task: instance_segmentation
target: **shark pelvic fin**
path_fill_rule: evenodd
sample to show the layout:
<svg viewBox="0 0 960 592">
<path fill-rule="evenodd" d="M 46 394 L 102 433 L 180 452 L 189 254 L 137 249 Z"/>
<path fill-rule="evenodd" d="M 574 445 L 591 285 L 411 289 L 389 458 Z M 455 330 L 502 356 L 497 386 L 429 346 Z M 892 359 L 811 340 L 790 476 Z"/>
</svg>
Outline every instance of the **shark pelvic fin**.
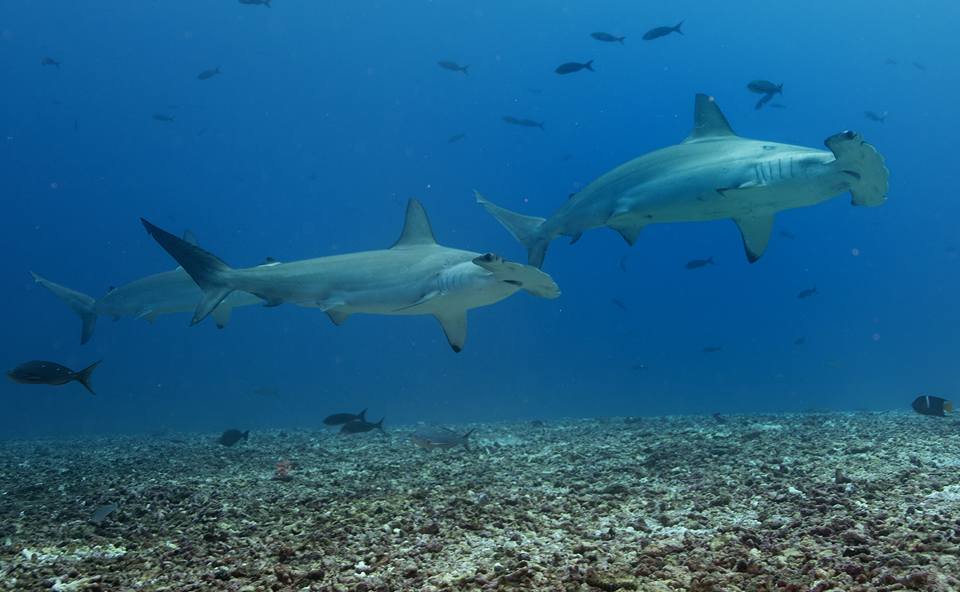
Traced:
<svg viewBox="0 0 960 592">
<path fill-rule="evenodd" d="M 233 290 L 226 282 L 224 276 L 233 271 L 227 264 L 213 254 L 166 231 L 141 218 L 142 223 L 147 231 L 183 268 L 201 289 L 202 295 L 190 324 L 196 325 L 212 312 Z"/>
<path fill-rule="evenodd" d="M 761 214 L 746 217 L 734 218 L 734 221 L 740 230 L 746 255 L 750 263 L 754 263 L 762 256 L 766 249 L 771 235 L 774 221 L 774 214 Z"/>
<path fill-rule="evenodd" d="M 391 248 L 399 248 L 420 245 L 430 245 L 437 244 L 427 215 L 421 203 L 415 199 L 410 199 L 408 202 L 405 217 L 404 227 L 398 240 L 393 244 Z"/>
<path fill-rule="evenodd" d="M 326 313 L 332 322 L 337 326 L 342 325 L 348 318 L 350 313 L 337 311 L 338 310 L 327 310 Z"/>
<path fill-rule="evenodd" d="M 698 92 L 695 99 L 694 120 L 694 128 L 684 142 L 692 142 L 701 140 L 736 136 L 713 97 Z"/>
<path fill-rule="evenodd" d="M 607 221 L 606 225 L 619 233 L 629 246 L 633 246 L 639 234 L 645 226 L 645 224 L 631 219 L 625 216 L 618 217 L 616 213 Z"/>
<path fill-rule="evenodd" d="M 434 315 L 440 324 L 444 332 L 453 351 L 458 353 L 463 349 L 467 334 L 467 314 L 465 310 L 452 312 Z"/>
<path fill-rule="evenodd" d="M 230 319 L 233 307 L 226 302 L 222 302 L 213 310 L 212 315 L 215 321 L 217 328 L 222 329 L 227 325 Z"/>
</svg>

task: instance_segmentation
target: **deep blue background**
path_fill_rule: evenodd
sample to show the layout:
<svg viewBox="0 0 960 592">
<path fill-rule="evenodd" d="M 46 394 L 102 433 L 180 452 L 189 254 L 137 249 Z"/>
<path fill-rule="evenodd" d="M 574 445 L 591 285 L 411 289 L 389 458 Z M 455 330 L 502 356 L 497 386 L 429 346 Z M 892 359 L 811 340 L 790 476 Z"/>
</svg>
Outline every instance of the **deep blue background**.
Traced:
<svg viewBox="0 0 960 592">
<path fill-rule="evenodd" d="M 273 8 L 231 2 L 58 1 L 0 3 L 0 174 L 4 368 L 31 359 L 52 359 L 76 368 L 103 357 L 92 398 L 76 384 L 56 389 L 1 382 L 0 436 L 228 427 L 316 426 L 325 413 L 366 407 L 389 423 L 578 416 L 905 407 L 919 391 L 953 396 L 960 339 L 956 174 L 958 6 L 948 0 L 877 4 L 863 1 L 797 6 L 764 2 L 372 2 L 275 0 Z M 455 356 L 432 317 L 354 317 L 338 329 L 315 309 L 238 309 L 229 328 L 187 327 L 188 315 L 163 316 L 157 323 L 101 320 L 91 344 L 79 346 L 79 320 L 52 295 L 30 281 L 29 269 L 96 297 L 124 282 L 174 266 L 137 223 L 141 215 L 174 232 L 193 229 L 202 244 L 236 266 L 258 263 L 266 254 L 286 260 L 384 247 L 395 241 L 407 197 L 423 200 L 441 243 L 524 260 L 524 251 L 472 200 L 472 188 L 519 212 L 548 216 L 573 191 L 623 161 L 687 136 L 695 92 L 714 94 L 738 134 L 814 147 L 839 130 L 857 128 L 885 155 L 891 174 L 890 202 L 877 209 L 852 208 L 846 195 L 819 207 L 782 213 L 776 224 L 798 238 L 775 237 L 762 261 L 749 266 L 732 222 L 650 227 L 631 251 L 612 230 L 591 231 L 575 246 L 554 242 L 545 266 L 564 290 L 557 302 L 521 295 L 471 314 L 467 348 Z M 756 111 L 744 84 L 757 77 L 785 83 L 784 108 Z M 641 42 L 643 31 L 682 19 L 686 35 Z M 596 71 L 557 77 L 556 64 L 594 59 Z M 502 114 L 546 121 L 546 132 L 504 125 Z M 588 33 L 599 30 L 628 36 L 625 46 L 595 42 Z M 438 59 L 471 64 L 469 77 L 439 69 Z M 687 272 L 686 260 L 713 255 L 717 266 Z M 865 120 L 865 109 L 891 112 L 885 125 Z M 217 65 L 224 74 L 199 82 L 196 73 Z M 260 386 L 280 389 L 276 399 L 251 393 Z M 816 285 L 821 294 L 799 301 L 797 291 Z M 39 65 L 43 55 L 62 60 L 61 69 Z M 151 119 L 158 111 L 176 117 L 169 125 Z M 449 145 L 446 138 L 460 131 L 467 139 Z M 723 345 L 721 353 L 703 354 L 706 345 Z M 617 267 L 627 252 L 627 274 Z"/>
</svg>

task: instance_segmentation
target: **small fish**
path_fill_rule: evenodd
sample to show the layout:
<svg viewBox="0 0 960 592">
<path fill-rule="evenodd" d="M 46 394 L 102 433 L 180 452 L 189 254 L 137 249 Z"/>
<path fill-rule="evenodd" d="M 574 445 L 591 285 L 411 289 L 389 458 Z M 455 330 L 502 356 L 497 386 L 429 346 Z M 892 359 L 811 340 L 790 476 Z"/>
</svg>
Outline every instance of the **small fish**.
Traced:
<svg viewBox="0 0 960 592">
<path fill-rule="evenodd" d="M 224 431 L 218 439 L 218 443 L 224 446 L 230 447 L 242 440 L 245 442 L 248 440 L 249 430 L 242 432 L 236 429 L 229 429 Z"/>
<path fill-rule="evenodd" d="M 32 361 L 21 364 L 7 373 L 9 378 L 15 382 L 23 384 L 42 384 L 56 386 L 63 385 L 73 381 L 79 382 L 92 394 L 96 394 L 93 390 L 90 382 L 92 373 L 101 361 L 96 362 L 77 372 L 55 362 L 43 361 Z"/>
<path fill-rule="evenodd" d="M 819 293 L 816 287 L 806 289 L 802 290 L 797 294 L 797 299 L 806 299 L 814 295 Z"/>
<path fill-rule="evenodd" d="M 239 4 L 250 5 L 263 5 L 269 8 L 271 7 L 271 0 L 238 0 Z"/>
<path fill-rule="evenodd" d="M 339 433 L 342 434 L 348 434 L 365 433 L 376 429 L 385 435 L 383 427 L 384 417 L 378 423 L 371 423 L 364 420 L 357 420 L 351 421 L 343 425 Z"/>
<path fill-rule="evenodd" d="M 625 36 L 618 37 L 608 33 L 604 32 L 596 32 L 589 34 L 593 39 L 604 42 L 617 42 L 622 45 L 624 44 Z"/>
<path fill-rule="evenodd" d="M 646 32 L 643 36 L 643 40 L 651 40 L 663 37 L 669 35 L 674 32 L 683 35 L 681 28 L 684 22 L 685 21 L 680 21 L 678 24 L 672 27 L 664 26 L 654 28 Z"/>
<path fill-rule="evenodd" d="M 472 429 L 461 435 L 454 431 L 443 427 L 422 429 L 411 435 L 411 441 L 417 446 L 425 450 L 430 451 L 434 449 L 449 449 L 459 446 L 463 446 L 466 450 L 470 450 L 468 437 L 476 430 Z"/>
<path fill-rule="evenodd" d="M 912 64 L 916 69 L 920 71 L 925 72 L 927 71 L 927 67 L 923 64 L 919 62 L 914 61 Z"/>
<path fill-rule="evenodd" d="M 592 65 L 594 60 L 590 60 L 584 63 L 570 62 L 562 64 L 555 69 L 555 73 L 562 75 L 573 73 L 586 69 L 592 72 L 594 71 Z"/>
<path fill-rule="evenodd" d="M 802 345 L 806 343 L 806 338 L 805 336 L 801 336 L 794 340 L 793 344 L 797 346 Z"/>
<path fill-rule="evenodd" d="M 91 517 L 91 522 L 98 526 L 103 523 L 106 518 L 115 512 L 118 508 L 117 504 L 111 503 L 100 507 L 95 510 Z"/>
<path fill-rule="evenodd" d="M 705 353 L 716 353 L 722 351 L 722 346 L 706 346 L 702 348 L 702 352 Z"/>
<path fill-rule="evenodd" d="M 760 110 L 767 103 L 772 100 L 774 94 L 766 94 L 758 100 L 755 106 L 755 110 Z"/>
<path fill-rule="evenodd" d="M 45 56 L 41 60 L 41 66 L 54 66 L 60 68 L 61 62 L 50 57 Z"/>
<path fill-rule="evenodd" d="M 437 63 L 440 68 L 456 72 L 461 72 L 465 75 L 468 75 L 468 71 L 469 65 L 461 65 L 455 62 L 449 61 L 438 61 Z"/>
<path fill-rule="evenodd" d="M 161 113 L 155 113 L 152 118 L 156 121 L 167 123 L 174 122 L 175 118 L 169 115 Z"/>
<path fill-rule="evenodd" d="M 781 237 L 788 239 L 796 239 L 797 235 L 787 230 L 781 230 L 779 233 Z"/>
<path fill-rule="evenodd" d="M 207 80 L 217 75 L 221 74 L 219 67 L 215 67 L 217 68 L 204 70 L 198 74 L 196 78 L 199 80 Z"/>
<path fill-rule="evenodd" d="M 364 409 L 359 414 L 340 413 L 327 416 L 322 422 L 326 425 L 332 426 L 345 424 L 354 421 L 366 422 L 365 414 L 368 409 Z"/>
<path fill-rule="evenodd" d="M 687 262 L 685 266 L 686 270 L 691 270 L 695 269 L 702 268 L 709 265 L 714 265 L 715 263 L 712 256 L 705 259 L 694 259 Z"/>
<path fill-rule="evenodd" d="M 629 312 L 629 311 L 627 307 L 620 299 L 616 298 L 612 298 L 610 302 L 619 308 L 624 312 Z"/>
<path fill-rule="evenodd" d="M 544 122 L 538 122 L 533 120 L 527 119 L 516 118 L 511 116 L 503 116 L 502 119 L 507 124 L 520 126 L 525 127 L 536 127 L 541 129 L 545 131 Z"/>
<path fill-rule="evenodd" d="M 618 262 L 618 265 L 621 271 L 625 273 L 628 271 L 626 263 L 631 253 L 627 253 L 620 258 Z"/>
<path fill-rule="evenodd" d="M 953 404 L 948 400 L 939 397 L 927 395 L 921 395 L 912 402 L 912 408 L 918 413 L 923 415 L 936 416 L 942 417 L 949 413 L 953 413 Z"/>
<path fill-rule="evenodd" d="M 883 111 L 879 113 L 871 111 L 865 111 L 864 115 L 867 119 L 875 122 L 884 123 L 888 115 L 888 111 Z"/>
<path fill-rule="evenodd" d="M 466 137 L 467 133 L 462 132 L 450 136 L 447 141 L 452 144 L 458 142 L 462 140 Z"/>
<path fill-rule="evenodd" d="M 726 418 L 721 415 L 721 414 L 717 412 L 712 414 L 712 418 L 717 422 L 723 424 L 727 423 L 727 422 Z"/>
<path fill-rule="evenodd" d="M 752 81 L 747 84 L 747 89 L 751 92 L 759 94 L 771 95 L 782 94 L 783 90 L 783 84 L 777 84 L 767 80 L 758 79 Z"/>
<path fill-rule="evenodd" d="M 885 65 L 897 65 L 898 61 L 895 59 L 888 57 L 887 57 L 884 62 Z"/>
</svg>

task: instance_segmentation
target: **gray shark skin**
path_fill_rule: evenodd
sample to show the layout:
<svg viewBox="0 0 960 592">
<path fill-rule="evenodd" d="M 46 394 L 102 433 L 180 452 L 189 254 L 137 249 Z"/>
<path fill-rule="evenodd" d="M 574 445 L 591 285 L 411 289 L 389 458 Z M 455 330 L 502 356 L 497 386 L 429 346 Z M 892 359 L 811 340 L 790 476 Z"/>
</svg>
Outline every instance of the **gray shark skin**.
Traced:
<svg viewBox="0 0 960 592">
<path fill-rule="evenodd" d="M 494 254 L 483 254 L 444 247 L 436 242 L 425 211 L 417 200 L 409 200 L 402 235 L 391 248 L 310 259 L 252 268 L 234 269 L 212 254 L 143 220 L 147 232 L 180 264 L 202 289 L 203 297 L 197 305 L 191 325 L 200 322 L 226 298 L 239 291 L 255 295 L 271 306 L 287 303 L 324 310 L 335 324 L 340 325 L 352 314 L 359 313 L 390 315 L 433 315 L 439 322 L 454 352 L 460 352 L 467 337 L 467 310 L 496 303 L 521 289 L 543 298 L 557 298 L 561 292 L 549 275 L 531 266 L 506 261 Z"/>
<path fill-rule="evenodd" d="M 830 151 L 737 137 L 712 97 L 698 93 L 695 101 L 694 130 L 683 142 L 641 156 L 605 173 L 572 197 L 548 219 L 521 215 L 497 206 L 476 192 L 477 201 L 528 249 L 528 263 L 541 268 L 549 243 L 561 234 L 576 242 L 585 230 L 606 226 L 615 230 L 632 246 L 643 227 L 658 223 L 705 221 L 730 218 L 739 226 L 748 260 L 753 263 L 763 255 L 769 240 L 777 211 L 815 205 L 847 191 L 851 193 L 853 206 L 878 206 L 886 200 L 889 173 L 880 154 L 856 132 L 845 131 L 826 138 L 825 145 Z"/>
<path fill-rule="evenodd" d="M 81 343 L 85 344 L 91 339 L 98 316 L 110 316 L 115 320 L 124 317 L 144 319 L 152 323 L 159 315 L 190 312 L 195 309 L 196 303 L 202 294 L 196 284 L 182 268 L 144 277 L 111 290 L 99 300 L 46 279 L 31 271 L 35 282 L 45 287 L 67 304 L 82 319 Z M 224 300 L 213 312 L 217 326 L 222 329 L 228 322 L 233 308 L 262 303 L 262 300 L 250 294 L 239 292 Z"/>
</svg>

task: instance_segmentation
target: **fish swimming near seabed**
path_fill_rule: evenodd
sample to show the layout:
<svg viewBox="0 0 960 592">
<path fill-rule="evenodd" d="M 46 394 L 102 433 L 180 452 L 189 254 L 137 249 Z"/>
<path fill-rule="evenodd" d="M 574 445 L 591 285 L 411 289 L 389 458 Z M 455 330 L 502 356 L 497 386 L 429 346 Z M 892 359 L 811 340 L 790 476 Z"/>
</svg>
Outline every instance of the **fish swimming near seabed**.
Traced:
<svg viewBox="0 0 960 592">
<path fill-rule="evenodd" d="M 112 289 L 99 300 L 46 279 L 31 271 L 34 281 L 61 299 L 82 321 L 81 344 L 87 343 L 93 334 L 98 316 L 108 316 L 116 320 L 127 317 L 146 320 L 153 323 L 159 315 L 192 312 L 203 293 L 181 267 L 173 270 L 144 277 Z M 234 308 L 264 303 L 261 299 L 248 293 L 238 292 L 229 296 L 212 313 L 218 328 L 226 327 Z M 184 233 L 185 240 L 196 242 L 191 233 Z"/>
<path fill-rule="evenodd" d="M 912 408 L 918 413 L 923 415 L 936 416 L 942 417 L 953 411 L 953 403 L 943 398 L 929 395 L 921 395 L 912 402 Z"/>
<path fill-rule="evenodd" d="M 738 137 L 733 131 L 713 98 L 699 93 L 695 99 L 694 128 L 684 142 L 645 154 L 600 176 L 567 201 L 548 219 L 519 214 L 498 206 L 475 191 L 476 200 L 528 249 L 528 263 L 541 268 L 550 242 L 558 236 L 579 237 L 584 231 L 601 227 L 613 228 L 631 246 L 643 229 L 650 224 L 731 219 L 738 225 L 748 261 L 756 262 L 767 249 L 777 211 L 816 205 L 844 192 L 850 192 L 855 206 L 880 206 L 887 198 L 889 172 L 881 155 L 856 132 L 846 131 L 832 135 L 824 141 L 829 151 Z"/>
<path fill-rule="evenodd" d="M 449 449 L 462 446 L 468 451 L 470 451 L 469 438 L 476 430 L 472 429 L 463 434 L 460 434 L 447 428 L 441 427 L 426 428 L 419 429 L 410 437 L 413 444 L 422 449 L 429 451 L 436 449 Z"/>
<path fill-rule="evenodd" d="M 399 239 L 388 249 L 345 254 L 250 268 L 232 268 L 216 256 L 159 228 L 145 220 L 141 220 L 148 233 L 176 260 L 201 288 L 203 295 L 196 308 L 191 324 L 198 324 L 234 291 L 246 292 L 263 299 L 268 307 L 286 303 L 321 309 L 337 325 L 344 323 L 349 316 L 356 313 L 387 315 L 432 315 L 438 320 L 453 351 L 460 352 L 467 337 L 467 310 L 496 303 L 522 290 L 539 297 L 551 299 L 559 297 L 561 291 L 549 275 L 532 266 L 507 261 L 492 253 L 483 254 L 445 247 L 437 243 L 425 211 L 418 200 L 408 201 L 405 223 Z"/>
<path fill-rule="evenodd" d="M 350 422 L 357 421 L 367 422 L 365 415 L 368 409 L 364 409 L 358 414 L 343 413 L 333 414 L 326 417 L 323 421 L 324 424 L 329 426 L 342 425 Z"/>
<path fill-rule="evenodd" d="M 347 422 L 341 428 L 339 432 L 342 435 L 364 433 L 375 430 L 378 430 L 381 434 L 386 435 L 386 433 L 383 428 L 384 417 L 379 422 L 373 423 L 360 419 Z"/>
<path fill-rule="evenodd" d="M 240 432 L 242 431 L 235 429 L 228 429 L 222 433 L 217 442 L 223 446 L 230 447 L 242 440 L 244 442 L 248 441 L 249 434 L 249 430 Z"/>
<path fill-rule="evenodd" d="M 648 31 L 643 35 L 642 39 L 647 41 L 659 38 L 675 33 L 683 35 L 681 28 L 684 22 L 685 21 L 680 21 L 678 24 L 672 27 L 666 26 L 662 26 L 654 28 Z"/>
<path fill-rule="evenodd" d="M 91 382 L 92 373 L 102 361 L 98 361 L 81 370 L 76 372 L 58 363 L 46 361 L 31 361 L 19 365 L 7 373 L 8 377 L 15 382 L 22 384 L 40 384 L 54 386 L 60 386 L 75 381 L 80 383 L 90 394 L 95 395 Z"/>
</svg>

